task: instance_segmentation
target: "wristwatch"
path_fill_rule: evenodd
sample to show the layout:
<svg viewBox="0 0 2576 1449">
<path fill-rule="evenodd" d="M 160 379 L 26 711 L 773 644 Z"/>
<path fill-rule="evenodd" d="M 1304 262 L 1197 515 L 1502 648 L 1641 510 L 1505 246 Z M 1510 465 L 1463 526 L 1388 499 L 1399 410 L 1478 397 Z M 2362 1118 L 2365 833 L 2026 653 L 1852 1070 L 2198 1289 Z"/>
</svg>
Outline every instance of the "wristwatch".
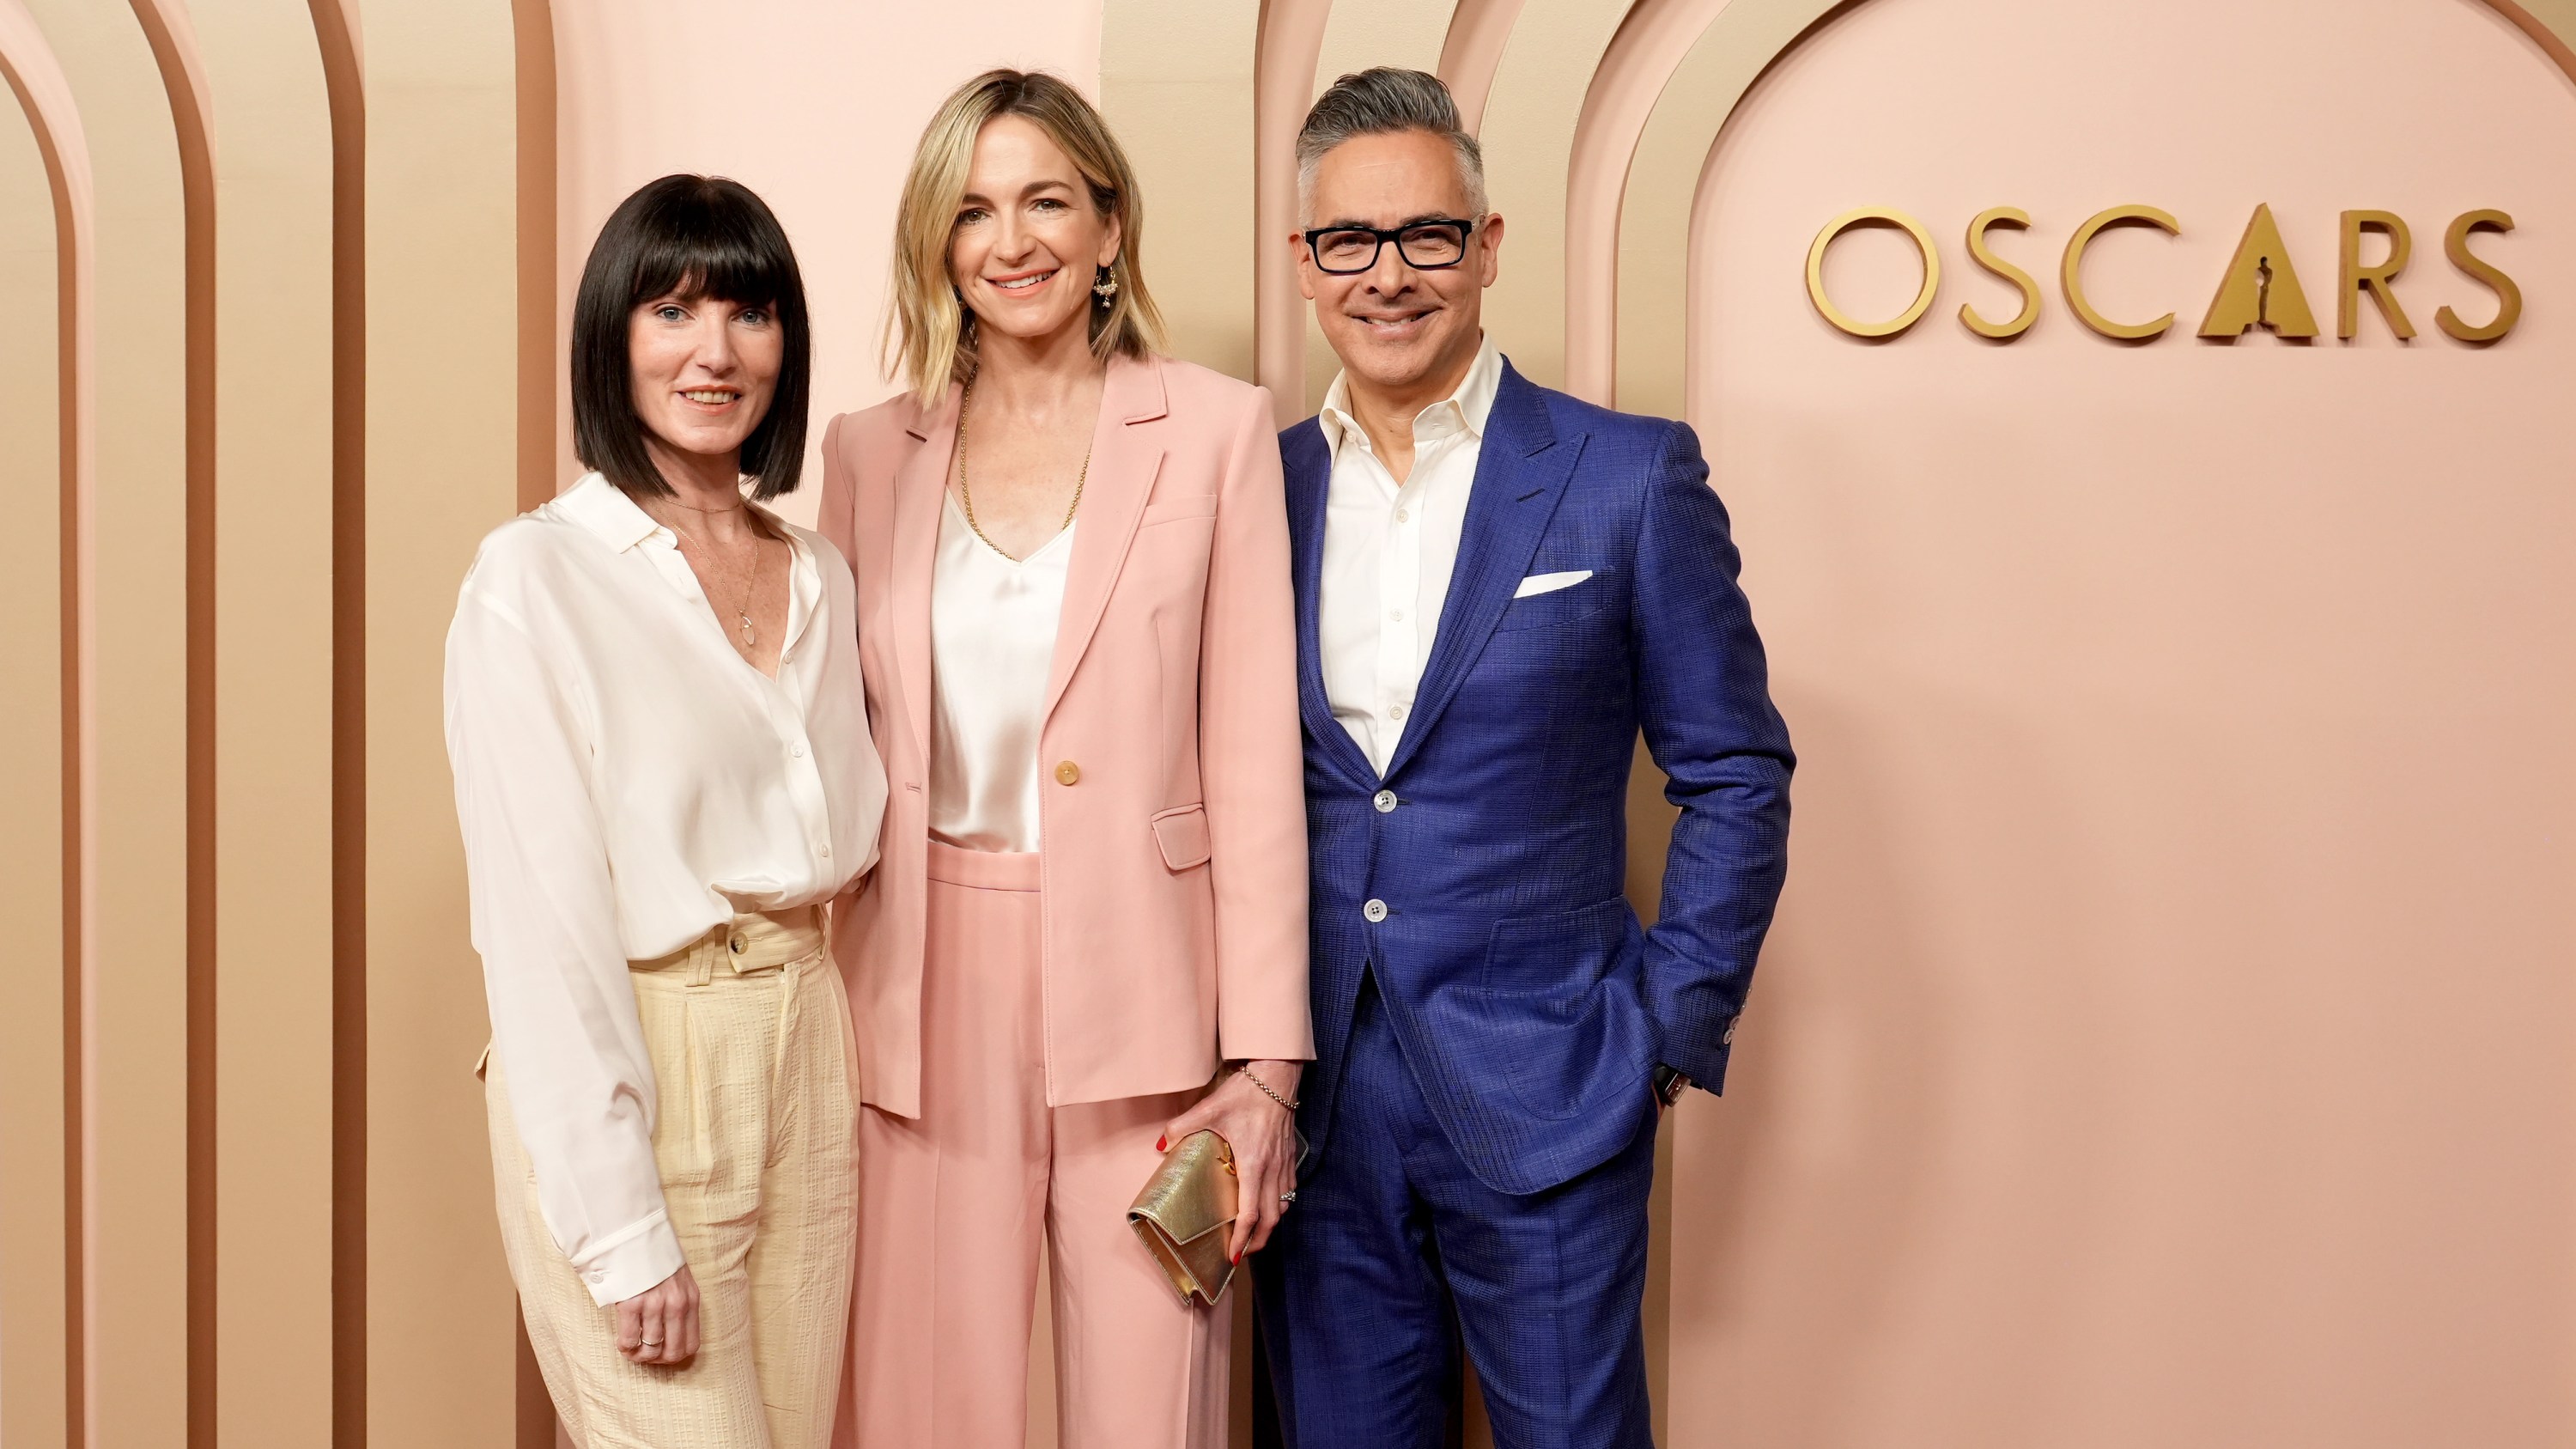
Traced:
<svg viewBox="0 0 2576 1449">
<path fill-rule="evenodd" d="M 1678 1069 L 1658 1063 L 1652 1071 L 1652 1088 L 1657 1098 L 1664 1106 L 1669 1107 L 1675 1104 L 1683 1092 L 1693 1085 L 1690 1079 Z"/>
</svg>

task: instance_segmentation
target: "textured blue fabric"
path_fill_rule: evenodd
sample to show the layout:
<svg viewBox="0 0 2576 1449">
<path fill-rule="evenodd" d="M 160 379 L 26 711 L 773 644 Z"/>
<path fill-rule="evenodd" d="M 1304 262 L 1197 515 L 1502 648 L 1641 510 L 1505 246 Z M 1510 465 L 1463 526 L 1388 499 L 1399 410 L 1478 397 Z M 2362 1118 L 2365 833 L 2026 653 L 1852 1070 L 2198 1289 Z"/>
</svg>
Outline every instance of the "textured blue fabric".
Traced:
<svg viewBox="0 0 2576 1449">
<path fill-rule="evenodd" d="M 1329 709 L 1318 654 L 1318 591 L 1330 456 L 1312 420 L 1282 434 L 1295 577 L 1310 836 L 1311 992 L 1318 1053 L 1300 1117 L 1320 1169 L 1331 1155 L 1360 981 L 1371 966 L 1430 1111 L 1468 1169 L 1498 1194 L 1538 1193 L 1593 1168 L 1626 1145 L 1654 1063 L 1670 1064 L 1714 1092 L 1784 875 L 1792 753 L 1738 575 L 1738 557 L 1694 434 L 1685 424 L 1611 412 L 1531 384 L 1506 365 L 1472 485 L 1457 564 L 1412 714 L 1382 779 Z M 1626 785 L 1641 730 L 1679 808 L 1656 928 L 1644 932 L 1624 898 Z M 1590 569 L 1573 587 L 1515 599 L 1525 575 Z"/>
<path fill-rule="evenodd" d="M 1301 1181 L 1298 1200 L 1253 1266 L 1283 1443 L 1290 1449 L 1441 1449 L 1460 1400 L 1459 1339 L 1474 1364 L 1499 1449 L 1652 1449 L 1641 1318 L 1655 1134 L 1653 1100 L 1639 1083 L 1621 1115 L 1627 1140 L 1605 1163 L 1541 1194 L 1498 1194 L 1469 1171 L 1434 1117 L 1395 1038 L 1379 992 L 1364 986 L 1356 1009 L 1340 1115 L 1341 1150 Z"/>
</svg>

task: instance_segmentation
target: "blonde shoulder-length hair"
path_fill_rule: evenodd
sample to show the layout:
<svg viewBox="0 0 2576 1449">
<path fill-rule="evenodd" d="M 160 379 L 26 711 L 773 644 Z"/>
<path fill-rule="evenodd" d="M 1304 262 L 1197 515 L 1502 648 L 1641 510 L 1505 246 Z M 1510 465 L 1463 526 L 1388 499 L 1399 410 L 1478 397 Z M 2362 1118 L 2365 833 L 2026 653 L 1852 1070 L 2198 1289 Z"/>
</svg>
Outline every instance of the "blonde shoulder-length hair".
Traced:
<svg viewBox="0 0 2576 1449">
<path fill-rule="evenodd" d="M 976 367 L 976 328 L 950 276 L 950 241 L 983 125 L 1000 116 L 1021 116 L 1038 126 L 1072 161 L 1087 183 L 1098 214 L 1117 221 L 1122 242 L 1109 270 L 1117 289 L 1107 305 L 1089 308 L 1092 350 L 1101 359 L 1144 356 L 1159 347 L 1163 321 L 1143 281 L 1139 260 L 1143 214 L 1132 167 L 1103 117 L 1071 84 L 1045 73 L 995 69 L 976 77 L 950 95 L 924 130 L 904 185 L 896 219 L 884 362 L 907 384 L 925 409 L 938 407 L 950 385 L 970 379 Z"/>
</svg>

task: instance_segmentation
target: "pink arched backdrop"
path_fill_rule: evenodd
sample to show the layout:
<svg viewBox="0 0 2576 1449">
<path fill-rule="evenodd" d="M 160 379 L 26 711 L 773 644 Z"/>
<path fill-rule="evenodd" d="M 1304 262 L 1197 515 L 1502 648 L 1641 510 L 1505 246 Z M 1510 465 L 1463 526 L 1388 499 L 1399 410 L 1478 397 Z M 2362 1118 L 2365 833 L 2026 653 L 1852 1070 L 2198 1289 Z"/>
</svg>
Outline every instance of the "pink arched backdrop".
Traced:
<svg viewBox="0 0 2576 1449">
<path fill-rule="evenodd" d="M 1697 1211 L 1675 1254 L 1673 1443 L 1688 1445 L 2537 1445 L 2567 1443 L 2576 1279 L 2568 1043 L 2576 1033 L 2574 834 L 2576 438 L 2564 421 L 2576 299 L 2576 92 L 2526 35 L 2483 4 L 2380 5 L 2359 25 L 2347 0 L 2166 0 L 2150 8 L 2015 0 L 1870 0 L 1823 25 L 1754 87 L 1707 162 L 1692 215 L 1687 402 L 1730 506 L 1802 759 L 1791 883 L 1723 1107 L 1683 1116 L 1676 1201 Z M 1867 204 L 1924 220 L 1942 249 L 1943 291 L 1910 334 L 1872 346 L 1828 328 L 1798 282 L 1809 240 L 1828 217 Z M 2199 342 L 2193 332 L 2257 203 L 2270 203 L 2326 339 Z M 2421 335 L 2401 345 L 2367 306 L 2354 342 L 2333 340 L 2339 215 L 2385 207 L 2413 224 L 2415 258 L 2396 286 Z M 2438 304 L 2483 321 L 2494 299 L 2444 263 L 2439 237 L 2453 215 L 2504 208 L 2518 230 L 2480 241 L 2533 301 L 2506 343 L 2469 348 L 2433 328 Z M 2172 335 L 2134 348 L 2086 331 L 2059 294 L 2058 249 L 2094 211 L 2132 201 L 2166 208 L 2184 230 L 2110 232 L 2086 266 L 2094 301 L 2113 318 L 2181 314 Z M 1967 259 L 1968 218 L 2008 203 L 2036 218 L 1994 245 L 2043 281 L 2042 320 L 2008 346 L 1969 334 L 1959 304 L 2008 317 L 2019 299 Z M 1836 300 L 1861 318 L 1902 310 L 1920 276 L 1902 234 L 1876 230 L 1838 243 L 1826 270 Z"/>
<path fill-rule="evenodd" d="M 1263 380 L 1294 418 L 1319 378 L 1283 245 L 1295 204 L 1285 142 L 1320 82 L 1370 62 L 1437 67 L 1481 129 L 1514 240 L 1488 312 L 1503 346 L 1543 382 L 1698 423 L 1736 522 L 1804 763 L 1791 886 L 1725 1102 L 1690 1101 L 1669 1135 L 1646 1320 L 1664 1442 L 1677 1446 L 2576 1446 L 2570 945 L 2569 435 L 2576 0 L 1004 0 L 947 9 L 778 0 L 0 0 L 0 65 L 16 102 L 0 164 L 21 306 L 1 310 L 0 478 L 24 543 L 0 645 L 0 790 L 15 829 L 1 891 L 28 962 L 0 1019 L 0 1442 L 399 1448 L 550 1440 L 542 1389 L 514 1377 L 471 1061 L 484 1033 L 437 732 L 438 639 L 475 539 L 563 479 L 560 328 L 592 230 L 634 184 L 675 168 L 736 174 L 777 203 L 802 251 L 821 323 L 818 415 L 879 398 L 876 333 L 895 178 L 937 97 L 992 63 L 1054 68 L 1102 99 L 1166 219 L 1149 256 L 1185 355 Z M 2311 305 L 2332 330 L 2337 214 L 2388 208 L 2413 225 L 2405 346 L 2366 310 L 2358 341 L 2201 343 L 2189 336 L 2254 205 L 2270 204 Z M 1799 275 L 1816 227 L 1855 206 L 1901 207 L 1931 226 L 1945 279 L 1922 323 L 1876 346 L 1829 329 Z M 2057 289 L 2056 255 L 2083 217 L 2124 202 L 2171 210 L 2183 231 L 2106 234 L 2087 273 L 2112 316 L 2180 315 L 2173 336 L 2125 348 L 2081 330 Z M 2433 310 L 2494 305 L 2442 259 L 2444 224 L 2490 206 L 2518 223 L 2475 242 L 2528 296 L 2521 328 L 2484 350 L 2442 337 Z M 1968 217 L 2005 204 L 2036 218 L 1996 244 L 2041 280 L 2045 315 L 2016 343 L 1972 338 L 1956 309 L 2012 306 L 1961 245 Z M 1918 275 L 1892 232 L 1860 231 L 1833 249 L 1826 281 L 1855 314 L 1894 312 Z M 1649 907 L 1665 809 L 1639 776 L 1631 883 Z"/>
</svg>

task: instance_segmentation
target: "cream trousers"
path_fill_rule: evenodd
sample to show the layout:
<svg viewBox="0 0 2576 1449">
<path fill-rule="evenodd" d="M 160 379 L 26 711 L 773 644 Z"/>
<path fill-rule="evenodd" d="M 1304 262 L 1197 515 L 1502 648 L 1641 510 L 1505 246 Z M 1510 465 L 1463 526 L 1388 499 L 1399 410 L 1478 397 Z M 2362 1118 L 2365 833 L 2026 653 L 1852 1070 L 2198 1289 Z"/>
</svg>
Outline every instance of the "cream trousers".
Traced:
<svg viewBox="0 0 2576 1449">
<path fill-rule="evenodd" d="M 819 1449 L 830 1441 L 848 1315 L 856 1229 L 856 1114 L 851 1031 L 842 987 L 810 909 L 742 917 L 668 958 L 630 964 L 632 981 L 658 1088 L 655 1151 L 670 1217 L 701 1295 L 701 1351 L 685 1366 L 636 1366 L 615 1351 L 615 1308 L 600 1308 L 546 1230 L 497 1060 L 487 1067 L 486 1090 L 502 1238 L 534 1350 L 562 1422 L 581 1449 Z"/>
</svg>

